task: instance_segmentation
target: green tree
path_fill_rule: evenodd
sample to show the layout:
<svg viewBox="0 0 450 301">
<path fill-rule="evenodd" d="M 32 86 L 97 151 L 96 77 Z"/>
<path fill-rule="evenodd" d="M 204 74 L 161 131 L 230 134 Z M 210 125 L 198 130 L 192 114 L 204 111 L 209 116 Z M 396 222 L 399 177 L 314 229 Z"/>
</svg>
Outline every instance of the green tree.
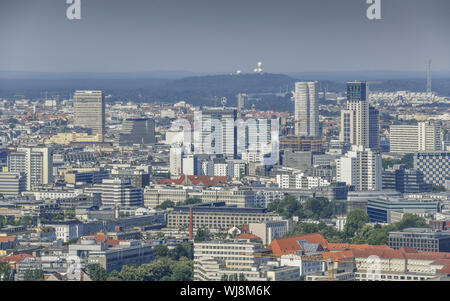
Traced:
<svg viewBox="0 0 450 301">
<path fill-rule="evenodd" d="M 169 254 L 169 250 L 167 246 L 165 245 L 158 245 L 153 247 L 153 251 L 155 259 L 157 259 L 161 257 L 167 257 Z"/>
<path fill-rule="evenodd" d="M 24 277 L 24 281 L 43 281 L 44 279 L 44 273 L 42 269 L 27 269 L 25 272 Z"/>
<path fill-rule="evenodd" d="M 174 260 L 178 260 L 182 257 L 189 257 L 190 254 L 189 254 L 187 249 L 185 248 L 180 244 L 179 243 L 176 247 L 169 251 L 169 257 Z"/>
<path fill-rule="evenodd" d="M 93 281 L 103 281 L 107 280 L 108 276 L 105 269 L 101 266 L 98 264 L 90 264 L 87 266 L 87 270 L 88 274 Z"/>
<path fill-rule="evenodd" d="M 202 203 L 202 200 L 198 198 L 189 198 L 185 200 L 183 204 L 185 205 L 189 205 L 198 204 Z"/>
<path fill-rule="evenodd" d="M 167 200 L 165 201 L 159 205 L 154 208 L 157 209 L 166 210 L 166 209 L 175 207 L 175 203 L 173 201 Z"/>
<path fill-rule="evenodd" d="M 209 240 L 210 236 L 210 233 L 208 229 L 204 228 L 199 228 L 201 229 L 198 229 L 194 238 L 194 242 L 201 242 Z"/>
<path fill-rule="evenodd" d="M 119 272 L 115 270 L 112 271 L 108 274 L 107 281 L 122 281 L 122 279 Z"/>
<path fill-rule="evenodd" d="M 445 192 L 446 190 L 444 186 L 441 186 L 433 185 L 432 190 L 432 192 L 438 193 L 441 192 Z"/>
<path fill-rule="evenodd" d="M 304 207 L 305 215 L 310 218 L 318 219 L 325 218 L 330 218 L 333 214 L 333 205 L 327 198 L 319 197 L 317 198 L 310 198 L 306 200 Z"/>
<path fill-rule="evenodd" d="M 174 263 L 172 269 L 172 273 L 171 280 L 174 281 L 192 281 L 193 279 L 193 264 L 192 260 L 183 259 L 179 261 Z"/>
<path fill-rule="evenodd" d="M 349 212 L 347 215 L 346 223 L 344 227 L 344 232 L 347 238 L 353 238 L 355 235 L 369 220 L 367 213 L 359 209 Z"/>
<path fill-rule="evenodd" d="M 289 195 L 284 198 L 280 200 L 276 200 L 269 204 L 268 209 L 277 213 L 281 215 L 286 218 L 290 218 L 294 216 L 298 216 L 298 217 L 302 218 L 306 217 L 302 206 L 298 200 L 293 196 Z"/>
<path fill-rule="evenodd" d="M 137 270 L 140 276 L 138 277 L 145 281 L 160 281 L 166 276 L 170 277 L 172 272 L 171 266 L 171 262 L 166 258 L 160 258 L 148 264 L 141 265 Z"/>
<path fill-rule="evenodd" d="M 64 212 L 64 218 L 67 219 L 75 219 L 76 213 L 76 208 L 74 207 L 70 207 L 72 208 L 67 208 Z"/>
<path fill-rule="evenodd" d="M 11 270 L 11 269 L 8 263 L 0 261 L 0 281 L 11 281 L 13 280 L 13 276 Z"/>
<path fill-rule="evenodd" d="M 131 265 L 126 265 L 124 266 L 123 266 L 119 274 L 121 279 L 124 281 L 143 281 L 143 280 L 142 276 L 138 273 L 138 268 L 135 267 L 137 266 Z"/>
<path fill-rule="evenodd" d="M 428 226 L 424 218 L 418 216 L 410 213 L 405 213 L 407 214 L 404 214 L 401 221 L 396 224 L 397 228 L 400 230 L 402 230 L 406 228 L 419 228 L 428 227 Z"/>
</svg>

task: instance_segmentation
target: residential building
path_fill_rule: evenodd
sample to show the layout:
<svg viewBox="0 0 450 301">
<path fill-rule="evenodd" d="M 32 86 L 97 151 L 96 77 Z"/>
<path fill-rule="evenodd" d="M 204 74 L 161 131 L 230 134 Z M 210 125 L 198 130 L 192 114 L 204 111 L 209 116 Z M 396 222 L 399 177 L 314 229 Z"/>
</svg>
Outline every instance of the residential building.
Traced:
<svg viewBox="0 0 450 301">
<path fill-rule="evenodd" d="M 381 156 L 379 153 L 363 147 L 354 145 L 350 151 L 348 151 L 346 155 L 336 160 L 336 177 L 338 182 L 345 182 L 349 185 L 353 185 L 357 191 L 372 190 L 381 190 L 382 186 L 382 163 Z"/>
<path fill-rule="evenodd" d="M 27 190 L 32 190 L 36 186 L 53 182 L 53 169 L 52 150 L 48 148 L 18 148 L 17 151 L 9 154 L 7 159 L 8 171 L 13 172 L 25 173 L 26 177 L 26 184 Z"/>
</svg>

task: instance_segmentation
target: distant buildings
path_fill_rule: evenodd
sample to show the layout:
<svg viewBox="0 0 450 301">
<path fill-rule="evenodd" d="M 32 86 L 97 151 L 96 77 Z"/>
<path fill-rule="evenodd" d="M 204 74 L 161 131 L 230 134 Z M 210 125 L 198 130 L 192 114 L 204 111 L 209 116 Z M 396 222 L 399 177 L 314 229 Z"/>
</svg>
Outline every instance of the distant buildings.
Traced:
<svg viewBox="0 0 450 301">
<path fill-rule="evenodd" d="M 378 153 L 360 146 L 352 146 L 352 149 L 347 154 L 336 161 L 336 176 L 338 182 L 345 182 L 349 185 L 353 185 L 356 190 L 380 190 L 382 187 L 382 166 L 381 155 Z"/>
<path fill-rule="evenodd" d="M 92 134 L 100 134 L 102 141 L 106 132 L 105 127 L 105 106 L 104 97 L 101 91 L 76 91 L 74 94 L 74 125 L 87 128 L 92 130 Z"/>
<path fill-rule="evenodd" d="M 240 93 L 238 94 L 237 95 L 237 106 L 238 110 L 241 110 L 245 108 L 248 104 L 248 95 L 244 93 Z"/>
<path fill-rule="evenodd" d="M 318 102 L 319 104 L 317 82 L 295 82 L 295 91 L 293 92 L 295 104 L 294 118 L 295 120 L 295 136 L 314 137 L 321 137 L 319 122 L 319 117 Z"/>
</svg>

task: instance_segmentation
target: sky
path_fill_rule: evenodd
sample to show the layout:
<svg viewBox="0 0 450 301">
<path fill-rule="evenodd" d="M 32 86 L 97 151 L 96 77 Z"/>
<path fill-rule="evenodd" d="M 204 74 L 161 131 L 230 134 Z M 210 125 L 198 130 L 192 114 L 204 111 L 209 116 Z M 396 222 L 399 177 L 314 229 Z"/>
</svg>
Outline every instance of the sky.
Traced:
<svg viewBox="0 0 450 301">
<path fill-rule="evenodd" d="M 227 73 L 236 71 L 249 72 L 262 60 L 264 72 L 315 72 L 381 70 L 414 71 L 424 70 L 428 58 L 432 59 L 433 70 L 450 72 L 450 0 L 381 0 L 381 20 L 370 20 L 365 16 L 369 4 L 362 0 L 81 0 L 81 20 L 68 20 L 66 16 L 67 0 L 0 0 L 0 71 L 69 72 L 139 72 L 159 70 L 179 70 L 195 72 Z"/>
</svg>

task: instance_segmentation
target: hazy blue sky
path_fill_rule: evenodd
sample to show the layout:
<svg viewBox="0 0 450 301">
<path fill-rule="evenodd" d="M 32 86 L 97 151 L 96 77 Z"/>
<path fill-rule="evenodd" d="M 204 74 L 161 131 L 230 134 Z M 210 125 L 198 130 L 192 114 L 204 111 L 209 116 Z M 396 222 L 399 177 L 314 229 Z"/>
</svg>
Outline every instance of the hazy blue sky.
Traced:
<svg viewBox="0 0 450 301">
<path fill-rule="evenodd" d="M 91 71 L 104 72 L 122 71 L 181 70 L 200 72 L 232 72 L 238 69 L 249 72 L 259 60 L 263 61 L 265 72 L 331 71 L 352 70 L 424 70 L 427 57 L 433 58 L 433 70 L 450 71 L 450 0 L 381 0 L 383 20 L 371 21 L 366 18 L 367 0 L 81 0 L 82 19 L 71 21 L 66 18 L 66 0 L 0 0 L 0 70 L 33 71 Z"/>
</svg>

